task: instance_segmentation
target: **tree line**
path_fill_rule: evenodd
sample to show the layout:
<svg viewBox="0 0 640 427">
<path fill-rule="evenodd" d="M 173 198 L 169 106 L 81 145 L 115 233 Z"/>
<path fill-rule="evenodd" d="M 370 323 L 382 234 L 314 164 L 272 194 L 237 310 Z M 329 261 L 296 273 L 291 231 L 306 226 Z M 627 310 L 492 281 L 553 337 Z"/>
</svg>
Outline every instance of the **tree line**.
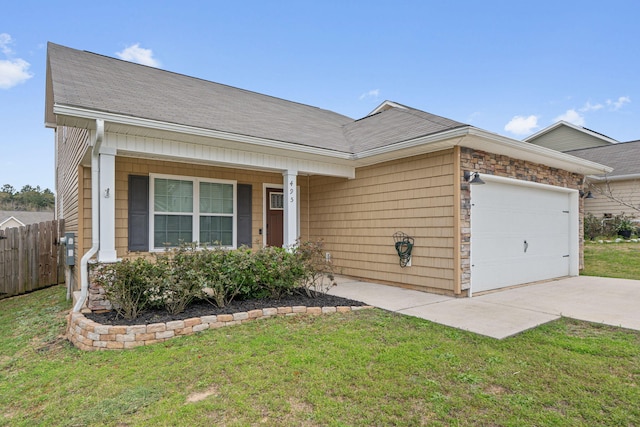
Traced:
<svg viewBox="0 0 640 427">
<path fill-rule="evenodd" d="M 53 210 L 55 206 L 55 197 L 53 192 L 47 188 L 43 189 L 39 186 L 33 187 L 29 185 L 23 186 L 21 190 L 17 191 L 13 186 L 6 184 L 0 187 L 0 210 L 44 211 Z"/>
</svg>

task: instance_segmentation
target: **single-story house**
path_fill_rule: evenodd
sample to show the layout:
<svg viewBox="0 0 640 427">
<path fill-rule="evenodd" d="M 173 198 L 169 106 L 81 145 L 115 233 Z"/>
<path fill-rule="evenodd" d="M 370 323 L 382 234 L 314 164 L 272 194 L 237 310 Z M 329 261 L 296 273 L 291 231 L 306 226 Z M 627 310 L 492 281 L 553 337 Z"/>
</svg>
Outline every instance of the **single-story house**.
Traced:
<svg viewBox="0 0 640 427">
<path fill-rule="evenodd" d="M 560 121 L 528 137 L 523 141 L 557 150 L 591 161 L 613 167 L 613 172 L 588 176 L 585 191 L 591 191 L 594 197 L 585 199 L 585 213 L 590 213 L 597 217 L 609 217 L 619 215 L 639 217 L 640 204 L 640 153 L 640 141 L 620 142 L 597 132 L 564 121 Z"/>
<path fill-rule="evenodd" d="M 80 289 L 87 287 L 86 261 L 95 256 L 101 263 L 155 251 L 185 241 L 214 242 L 228 248 L 295 245 L 296 240 L 323 240 L 326 256 L 340 274 L 413 289 L 460 296 L 501 287 L 578 274 L 582 258 L 582 190 L 585 175 L 608 173 L 611 168 L 550 149 L 529 144 L 387 100 L 366 116 L 356 120 L 328 110 L 50 43 L 48 47 L 45 125 L 55 130 L 58 212 L 69 232 L 76 233 Z M 399 231 L 415 239 L 410 261 L 401 267 L 393 236 Z"/>
<path fill-rule="evenodd" d="M 38 212 L 34 211 L 0 211 L 0 230 L 4 230 L 9 228 L 20 227 L 32 224 L 39 224 L 37 223 L 52 221 L 54 218 L 54 211 L 42 211 Z"/>
</svg>

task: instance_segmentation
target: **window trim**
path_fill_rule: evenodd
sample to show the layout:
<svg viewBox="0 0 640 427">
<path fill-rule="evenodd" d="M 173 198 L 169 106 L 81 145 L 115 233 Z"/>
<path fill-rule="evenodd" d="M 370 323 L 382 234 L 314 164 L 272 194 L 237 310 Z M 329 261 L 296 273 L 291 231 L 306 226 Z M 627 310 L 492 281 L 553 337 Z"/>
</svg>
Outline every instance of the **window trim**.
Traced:
<svg viewBox="0 0 640 427">
<path fill-rule="evenodd" d="M 273 200 L 273 195 L 278 196 L 278 195 L 282 197 L 282 204 L 284 204 L 284 192 L 271 192 L 270 194 L 269 205 L 269 209 L 272 210 L 280 210 L 284 211 L 284 205 L 281 207 L 274 207 Z"/>
<path fill-rule="evenodd" d="M 156 212 L 154 199 L 155 195 L 155 179 L 168 179 L 184 181 L 191 181 L 193 184 L 193 203 L 192 212 L 174 213 L 186 216 L 191 215 L 192 219 L 192 237 L 199 245 L 200 227 L 200 216 L 219 216 L 232 217 L 232 245 L 221 246 L 222 248 L 237 249 L 237 181 L 209 178 L 177 175 L 149 173 L 149 177 L 150 181 L 149 186 L 149 252 L 163 252 L 165 248 L 156 248 L 154 244 L 155 220 L 155 215 L 167 214 L 164 212 Z M 233 188 L 233 214 L 220 214 L 200 213 L 200 183 L 209 183 L 230 184 Z"/>
</svg>

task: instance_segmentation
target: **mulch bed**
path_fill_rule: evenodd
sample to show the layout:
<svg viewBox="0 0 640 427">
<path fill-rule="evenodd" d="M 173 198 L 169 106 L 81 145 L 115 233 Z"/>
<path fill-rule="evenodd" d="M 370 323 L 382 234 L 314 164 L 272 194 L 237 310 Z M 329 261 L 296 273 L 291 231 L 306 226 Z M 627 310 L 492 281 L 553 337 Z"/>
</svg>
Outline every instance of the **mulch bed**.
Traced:
<svg viewBox="0 0 640 427">
<path fill-rule="evenodd" d="M 313 298 L 297 292 L 278 299 L 235 300 L 223 308 L 219 308 L 206 301 L 197 301 L 188 306 L 184 312 L 173 315 L 162 309 L 149 309 L 133 320 L 128 320 L 117 316 L 117 312 L 113 311 L 102 313 L 87 313 L 85 317 L 103 325 L 139 325 L 166 322 L 210 315 L 229 314 L 267 308 L 302 306 L 313 307 L 360 306 L 368 305 L 362 302 L 316 292 Z"/>
</svg>

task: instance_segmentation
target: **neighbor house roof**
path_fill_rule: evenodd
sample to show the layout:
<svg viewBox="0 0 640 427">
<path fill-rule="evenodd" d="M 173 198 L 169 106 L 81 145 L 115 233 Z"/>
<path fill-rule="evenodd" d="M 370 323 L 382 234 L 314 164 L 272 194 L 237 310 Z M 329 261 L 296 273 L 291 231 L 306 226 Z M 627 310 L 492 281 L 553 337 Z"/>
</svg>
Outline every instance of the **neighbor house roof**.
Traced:
<svg viewBox="0 0 640 427">
<path fill-rule="evenodd" d="M 604 171 L 602 166 L 544 148 L 522 143 L 475 127 L 389 101 L 385 102 L 364 118 L 356 120 L 334 112 L 258 93 L 50 43 L 48 49 L 45 113 L 45 121 L 48 126 L 71 126 L 91 128 L 93 120 L 101 119 L 116 127 L 117 131 L 139 132 L 148 137 L 151 131 L 171 132 L 215 138 L 219 141 L 266 146 L 285 154 L 300 153 L 323 156 L 322 161 L 345 161 L 360 165 L 450 148 L 464 139 L 467 147 L 511 156 L 581 173 L 596 173 Z"/>
<path fill-rule="evenodd" d="M 618 143 L 619 142 L 603 134 L 581 126 L 575 125 L 569 122 L 561 120 L 531 135 L 522 141 L 531 142 L 541 137 L 546 134 L 564 126 L 581 132 L 585 134 L 601 140 L 603 143 L 612 144 Z"/>
<path fill-rule="evenodd" d="M 568 151 L 567 154 L 612 167 L 613 171 L 606 176 L 621 179 L 625 177 L 636 175 L 640 175 L 640 162 L 637 160 L 640 159 L 640 140 L 630 142 L 613 144 L 607 146 Z"/>
<path fill-rule="evenodd" d="M 51 211 L 40 212 L 22 211 L 0 211 L 0 226 L 7 222 L 12 218 L 16 220 L 20 223 L 24 225 L 34 224 L 42 222 L 52 221 L 54 218 L 54 213 Z"/>
</svg>

